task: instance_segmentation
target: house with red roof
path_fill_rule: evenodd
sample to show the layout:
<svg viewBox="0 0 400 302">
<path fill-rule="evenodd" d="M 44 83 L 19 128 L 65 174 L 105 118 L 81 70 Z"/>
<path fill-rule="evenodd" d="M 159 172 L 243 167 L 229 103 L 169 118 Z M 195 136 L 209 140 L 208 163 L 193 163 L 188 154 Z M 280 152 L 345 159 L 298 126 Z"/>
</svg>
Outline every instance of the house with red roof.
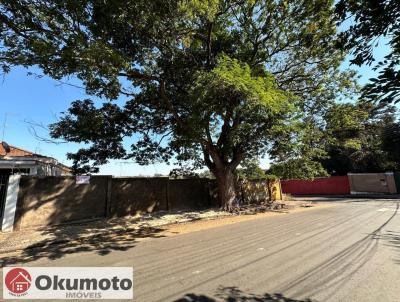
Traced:
<svg viewBox="0 0 400 302">
<path fill-rule="evenodd" d="M 13 146 L 3 141 L 0 144 L 0 174 L 3 175 L 17 174 L 28 175 L 51 176 L 71 175 L 71 169 L 63 164 L 59 163 L 56 159 L 42 155 Z"/>
</svg>

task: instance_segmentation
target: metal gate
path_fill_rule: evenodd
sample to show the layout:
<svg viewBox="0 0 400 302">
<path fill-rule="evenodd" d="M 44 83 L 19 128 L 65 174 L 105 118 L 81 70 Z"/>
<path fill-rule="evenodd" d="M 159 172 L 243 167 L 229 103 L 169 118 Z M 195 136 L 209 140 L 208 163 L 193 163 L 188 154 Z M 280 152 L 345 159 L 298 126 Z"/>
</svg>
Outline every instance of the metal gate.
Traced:
<svg viewBox="0 0 400 302">
<path fill-rule="evenodd" d="M 8 182 L 9 178 L 9 174 L 1 174 L 0 172 L 0 222 L 3 221 L 3 217 L 6 199 Z M 1 225 L 0 227 L 1 229 Z"/>
</svg>

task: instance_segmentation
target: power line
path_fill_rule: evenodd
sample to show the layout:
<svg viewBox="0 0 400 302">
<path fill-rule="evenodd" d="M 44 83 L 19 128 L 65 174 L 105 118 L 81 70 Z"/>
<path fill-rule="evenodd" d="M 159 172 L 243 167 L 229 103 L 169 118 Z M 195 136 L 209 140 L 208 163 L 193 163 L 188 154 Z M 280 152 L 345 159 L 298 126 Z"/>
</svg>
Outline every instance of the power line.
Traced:
<svg viewBox="0 0 400 302">
<path fill-rule="evenodd" d="M 5 130 L 8 116 L 8 115 L 7 111 L 4 116 L 4 120 L 2 132 L 2 141 L 4 141 L 5 134 Z"/>
<path fill-rule="evenodd" d="M 8 117 L 12 115 L 14 116 L 18 116 L 19 115 L 18 113 L 14 113 L 6 112 L 4 115 L 4 120 L 2 130 L 2 136 L 1 141 L 4 141 L 6 129 L 7 125 Z"/>
</svg>

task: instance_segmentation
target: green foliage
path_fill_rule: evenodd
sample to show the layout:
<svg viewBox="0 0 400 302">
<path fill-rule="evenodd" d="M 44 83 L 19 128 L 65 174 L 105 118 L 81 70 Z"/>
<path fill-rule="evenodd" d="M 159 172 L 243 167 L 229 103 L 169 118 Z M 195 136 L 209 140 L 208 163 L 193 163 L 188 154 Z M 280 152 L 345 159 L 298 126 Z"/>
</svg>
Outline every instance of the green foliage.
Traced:
<svg viewBox="0 0 400 302">
<path fill-rule="evenodd" d="M 294 109 L 293 104 L 289 102 L 291 96 L 278 88 L 277 87 L 275 78 L 265 70 L 259 76 L 253 75 L 250 66 L 245 63 L 240 63 L 237 59 L 232 59 L 224 55 L 219 58 L 217 67 L 212 70 L 210 79 L 207 73 L 203 73 L 200 78 L 203 76 L 206 81 L 200 84 L 206 84 L 213 92 L 220 93 L 223 91 L 230 92 L 234 98 L 236 93 L 239 98 L 247 99 L 248 101 L 246 105 L 249 106 L 249 113 L 255 109 L 253 106 L 261 106 L 269 109 L 272 115 L 287 111 Z"/>
<path fill-rule="evenodd" d="M 365 129 L 365 124 L 368 118 L 368 112 L 364 109 L 356 105 L 347 103 L 343 104 L 335 104 L 325 113 L 324 119 L 326 124 L 325 129 L 325 136 L 329 142 L 328 143 L 333 146 L 355 150 L 361 149 L 361 144 L 360 135 Z"/>
<path fill-rule="evenodd" d="M 198 175 L 200 178 L 204 178 L 215 179 L 215 177 L 209 170 L 205 170 L 199 173 L 198 174 Z"/>
<path fill-rule="evenodd" d="M 241 167 L 237 169 L 236 174 L 239 179 L 258 180 L 265 179 L 269 178 L 265 172 L 259 165 L 259 161 L 255 159 L 246 159 L 241 163 Z"/>
<path fill-rule="evenodd" d="M 325 147 L 328 155 L 322 162 L 324 166 L 330 174 L 337 175 L 345 175 L 350 172 L 384 172 L 396 169 L 397 164 L 390 159 L 392 157 L 391 152 L 387 152 L 383 147 L 384 130 L 390 125 L 394 124 L 396 117 L 396 109 L 390 106 L 376 105 L 365 103 L 358 103 L 356 104 L 343 104 L 335 106 L 329 113 L 326 118 L 327 126 L 327 143 Z"/>
<path fill-rule="evenodd" d="M 45 74 L 57 79 L 73 76 L 81 80 L 88 94 L 103 98 L 105 102 L 100 106 L 91 100 L 75 101 L 59 121 L 51 126 L 52 137 L 85 144 L 76 154 L 69 154 L 77 172 L 94 172 L 111 158 L 132 159 L 143 165 L 158 161 L 167 162 L 189 163 L 194 170 L 206 165 L 219 178 L 224 174 L 233 172 L 244 159 L 272 153 L 278 137 L 291 136 L 301 120 L 320 111 L 335 99 L 352 91 L 354 74 L 349 71 L 342 72 L 339 67 L 346 53 L 336 47 L 337 38 L 333 13 L 333 1 L 305 0 L 249 0 L 245 1 L 215 0 L 204 1 L 192 0 L 163 0 L 63 1 L 3 0 L 0 4 L 0 59 L 4 72 L 16 65 L 40 67 Z M 305 143 L 299 150 L 308 148 Z"/>
<path fill-rule="evenodd" d="M 308 116 L 292 125 L 292 129 L 282 133 L 277 138 L 271 151 L 271 157 L 274 161 L 268 172 L 278 176 L 280 179 L 311 179 L 317 177 L 327 176 L 328 174 L 320 162 L 328 155 L 324 147 L 325 134 L 323 130 L 324 124 L 322 117 L 314 116 Z"/>
<path fill-rule="evenodd" d="M 381 135 L 382 141 L 382 150 L 386 152 L 389 160 L 393 162 L 391 170 L 398 171 L 400 170 L 400 122 L 389 122 L 383 126 L 382 137 Z"/>
<path fill-rule="evenodd" d="M 265 147 L 267 142 L 271 141 L 275 136 L 276 132 L 290 124 L 291 116 L 295 111 L 294 98 L 290 94 L 278 89 L 274 78 L 266 72 L 261 76 L 252 75 L 249 65 L 230 58 L 222 55 L 218 60 L 216 67 L 209 72 L 205 71 L 198 72 L 195 76 L 193 85 L 189 90 L 189 96 L 193 110 L 188 117 L 192 131 L 197 131 L 200 137 L 205 128 L 210 141 L 219 143 L 220 152 L 226 157 L 233 157 L 232 152 L 239 143 L 240 149 L 248 154 L 257 153 Z"/>
<path fill-rule="evenodd" d="M 201 16 L 209 21 L 213 21 L 217 13 L 218 13 L 221 2 L 220 0 L 184 0 L 182 1 L 178 1 L 178 7 L 179 11 L 183 13 L 188 19 L 194 21 L 200 16 Z"/>
<path fill-rule="evenodd" d="M 398 0 L 340 0 L 336 5 L 336 12 L 341 22 L 345 25 L 348 19 L 352 18 L 351 26 L 342 33 L 342 42 L 340 47 L 346 47 L 353 50 L 354 58 L 351 62 L 359 66 L 365 64 L 372 65 L 375 61 L 373 50 L 379 43 L 379 39 L 388 39 L 391 50 L 382 61 L 375 63 L 374 69 L 379 71 L 379 77 L 371 79 L 371 83 L 364 86 L 363 93 L 363 97 L 372 101 L 380 101 L 383 103 L 396 103 L 400 101 L 400 6 Z"/>
<path fill-rule="evenodd" d="M 278 143 L 275 149 L 275 162 L 269 171 L 277 175 L 281 178 L 311 178 L 328 175 L 345 175 L 350 172 L 378 172 L 395 171 L 400 168 L 400 161 L 398 155 L 398 136 L 395 107 L 360 102 L 355 104 L 348 103 L 334 104 L 323 114 L 323 120 L 318 123 L 317 121 L 299 124 L 302 126 L 292 140 L 284 139 Z"/>
<path fill-rule="evenodd" d="M 311 160 L 302 158 L 297 158 L 293 159 L 290 159 L 284 162 L 276 163 L 272 164 L 270 168 L 267 172 L 277 176 L 282 179 L 312 179 L 318 177 L 330 176 L 329 175 L 322 165 L 322 164 L 316 161 Z"/>
</svg>

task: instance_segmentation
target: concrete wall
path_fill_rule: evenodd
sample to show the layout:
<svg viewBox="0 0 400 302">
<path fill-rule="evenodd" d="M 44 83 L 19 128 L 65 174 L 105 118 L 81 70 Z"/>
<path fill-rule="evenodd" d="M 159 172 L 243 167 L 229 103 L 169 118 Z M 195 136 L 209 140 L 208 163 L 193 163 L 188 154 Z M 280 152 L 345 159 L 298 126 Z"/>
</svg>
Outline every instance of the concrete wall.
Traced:
<svg viewBox="0 0 400 302">
<path fill-rule="evenodd" d="M 167 178 L 143 178 L 130 177 L 126 178 L 112 178 L 112 188 L 111 205 L 110 212 L 111 216 L 118 216 L 133 215 L 139 213 L 166 210 L 193 209 L 206 208 L 214 205 L 210 196 L 208 179 L 184 179 L 170 180 Z"/>
<path fill-rule="evenodd" d="M 194 209 L 205 208 L 212 206 L 216 206 L 213 199 L 210 195 L 210 180 L 206 179 L 179 179 L 175 180 L 168 181 L 167 193 L 168 191 L 168 210 L 190 209 Z"/>
<path fill-rule="evenodd" d="M 106 215 L 106 201 L 107 197 L 108 181 L 112 177 L 102 176 L 96 176 L 92 177 L 89 184 L 85 184 L 77 185 L 74 177 L 36 177 L 22 176 L 20 180 L 17 208 L 15 216 L 14 229 L 26 229 L 34 227 L 58 224 L 73 221 L 103 217 Z"/>
<path fill-rule="evenodd" d="M 114 178 L 107 176 L 91 176 L 89 184 L 76 184 L 76 177 L 42 177 L 22 176 L 20 181 L 18 198 L 15 217 L 14 229 L 19 230 L 58 224 L 88 219 L 93 219 L 105 217 L 118 217 L 146 212 L 151 212 L 163 210 L 190 209 L 206 208 L 215 205 L 212 200 L 209 189 L 209 179 L 193 179 L 171 180 L 167 178 L 138 178 L 134 177 Z"/>
<path fill-rule="evenodd" d="M 397 192 L 396 185 L 393 173 L 390 172 L 386 173 L 372 173 L 354 174 L 350 173 L 348 174 L 350 185 L 350 189 L 352 194 L 363 193 L 379 193 L 394 194 Z"/>
<path fill-rule="evenodd" d="M 111 216 L 116 216 L 135 215 L 136 213 L 147 212 L 151 212 L 161 210 L 168 210 L 167 199 L 167 188 L 168 178 L 130 178 L 112 178 L 111 201 L 110 212 Z"/>
<path fill-rule="evenodd" d="M 77 184 L 77 180 L 74 176 L 54 177 L 19 176 L 18 192 L 16 200 L 13 204 L 15 214 L 8 229 L 21 230 L 84 220 L 108 217 L 118 217 L 146 212 L 188 209 L 198 209 L 218 206 L 215 194 L 216 185 L 215 180 L 203 179 L 187 179 L 171 180 L 167 178 L 138 178 L 134 177 L 114 178 L 110 176 L 92 176 L 88 184 Z M 264 183 L 257 184 L 253 183 L 253 189 L 245 193 L 246 201 L 253 202 L 268 198 L 268 193 Z M 279 199 L 279 187 L 273 193 L 274 199 Z M 253 193 L 256 187 L 257 192 Z"/>
</svg>

